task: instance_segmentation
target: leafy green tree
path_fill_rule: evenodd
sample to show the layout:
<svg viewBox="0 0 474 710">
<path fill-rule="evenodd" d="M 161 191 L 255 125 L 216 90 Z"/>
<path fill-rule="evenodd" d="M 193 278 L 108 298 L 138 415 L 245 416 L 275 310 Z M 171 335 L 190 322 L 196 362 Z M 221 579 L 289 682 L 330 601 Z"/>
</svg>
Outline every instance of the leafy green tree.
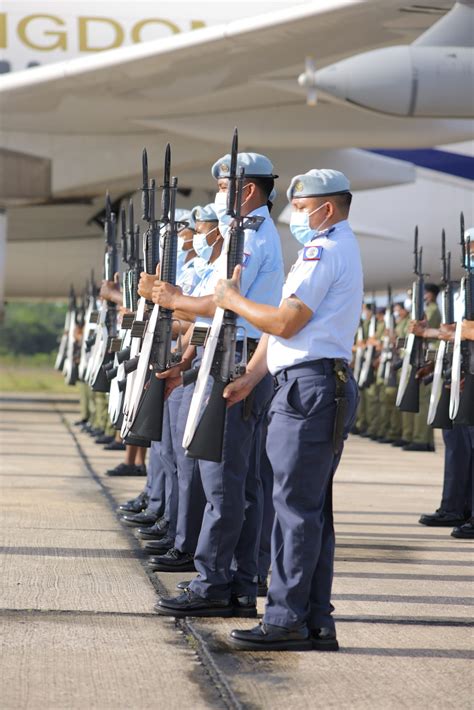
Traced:
<svg viewBox="0 0 474 710">
<path fill-rule="evenodd" d="M 56 350 L 64 324 L 64 320 L 67 306 L 63 303 L 37 302 L 12 302 L 7 304 L 4 323 L 0 325 L 0 355 L 30 355 L 38 353 L 50 353 Z"/>
</svg>

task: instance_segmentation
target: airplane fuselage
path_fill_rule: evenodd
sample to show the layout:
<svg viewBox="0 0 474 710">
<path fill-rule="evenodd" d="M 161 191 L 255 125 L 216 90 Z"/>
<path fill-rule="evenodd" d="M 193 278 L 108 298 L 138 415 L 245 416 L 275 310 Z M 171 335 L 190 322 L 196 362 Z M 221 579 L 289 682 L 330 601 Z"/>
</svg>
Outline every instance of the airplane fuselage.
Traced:
<svg viewBox="0 0 474 710">
<path fill-rule="evenodd" d="M 170 0 L 158 3 L 147 0 L 136 2 L 103 0 L 99 3 L 87 1 L 65 0 L 45 0 L 40 3 L 18 0 L 4 0 L 0 7 L 0 74 L 88 55 L 133 44 L 187 32 L 285 7 L 287 3 L 281 0 L 251 2 L 244 0 L 234 3 L 211 0 L 199 3 L 186 0 Z"/>
</svg>

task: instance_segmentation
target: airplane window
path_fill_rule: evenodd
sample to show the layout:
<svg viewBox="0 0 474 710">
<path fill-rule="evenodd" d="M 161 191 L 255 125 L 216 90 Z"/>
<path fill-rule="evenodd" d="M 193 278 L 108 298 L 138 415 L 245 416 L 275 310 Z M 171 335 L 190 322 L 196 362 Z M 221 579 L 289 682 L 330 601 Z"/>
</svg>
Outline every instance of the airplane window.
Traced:
<svg viewBox="0 0 474 710">
<path fill-rule="evenodd" d="M 0 60 L 0 74 L 3 74 L 7 73 L 11 71 L 11 63 L 5 60 Z"/>
</svg>

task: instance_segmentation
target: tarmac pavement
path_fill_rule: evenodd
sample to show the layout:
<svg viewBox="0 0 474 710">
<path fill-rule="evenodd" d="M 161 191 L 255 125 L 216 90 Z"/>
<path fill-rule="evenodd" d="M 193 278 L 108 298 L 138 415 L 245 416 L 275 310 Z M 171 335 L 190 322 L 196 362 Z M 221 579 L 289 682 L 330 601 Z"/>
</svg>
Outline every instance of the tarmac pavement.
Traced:
<svg viewBox="0 0 474 710">
<path fill-rule="evenodd" d="M 71 424 L 78 416 L 75 402 L 62 397 L 0 396 L 1 550 L 1 632 L 2 642 L 1 705 L 5 710 L 182 708 L 330 708 L 371 709 L 472 708 L 473 689 L 472 660 L 473 624 L 472 543 L 450 538 L 450 529 L 421 527 L 417 522 L 421 512 L 432 512 L 439 505 L 444 453 L 410 453 L 351 436 L 336 477 L 335 498 L 337 545 L 334 597 L 340 653 L 256 653 L 231 651 L 226 639 L 231 628 L 251 626 L 253 620 L 227 619 L 173 621 L 153 614 L 157 591 L 168 594 L 186 574 L 151 574 L 134 532 L 120 524 L 114 507 L 140 491 L 144 478 L 108 478 L 103 472 L 123 460 L 123 454 L 106 452 Z"/>
</svg>

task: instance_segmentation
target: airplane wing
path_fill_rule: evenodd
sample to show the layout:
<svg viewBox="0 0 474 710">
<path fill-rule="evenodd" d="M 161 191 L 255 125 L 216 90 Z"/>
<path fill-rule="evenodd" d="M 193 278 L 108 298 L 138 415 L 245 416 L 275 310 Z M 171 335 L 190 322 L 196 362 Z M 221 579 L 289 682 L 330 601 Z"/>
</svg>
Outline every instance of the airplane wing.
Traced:
<svg viewBox="0 0 474 710">
<path fill-rule="evenodd" d="M 0 80 L 0 160 L 9 166 L 7 179 L 0 178 L 0 203 L 14 213 L 16 204 L 48 204 L 56 221 L 56 206 L 78 201 L 93 201 L 108 188 L 115 194 L 132 192 L 138 187 L 141 148 L 148 146 L 151 173 L 159 175 L 163 149 L 168 140 L 173 144 L 173 170 L 188 191 L 202 189 L 210 200 L 215 190 L 208 166 L 227 149 L 233 126 L 238 125 L 242 148 L 268 152 L 280 177 L 280 191 L 284 190 L 292 175 L 315 165 L 320 155 L 335 168 L 343 162 L 353 180 L 353 189 L 409 182 L 413 179 L 413 167 L 402 161 L 380 157 L 374 173 L 365 168 L 376 163 L 362 151 L 346 151 L 350 147 L 405 147 L 454 142 L 470 136 L 470 125 L 467 120 L 408 119 L 392 116 L 384 116 L 325 99 L 314 109 L 305 105 L 305 93 L 295 82 L 309 54 L 320 68 L 355 53 L 382 46 L 412 42 L 452 7 L 412 4 L 403 0 L 317 0 L 282 11 L 124 48 L 2 76 Z M 62 239 L 85 234 L 83 222 L 63 222 Z M 28 236 L 39 247 L 42 241 L 33 229 Z M 9 238 L 26 237 L 10 230 Z M 50 280 L 43 288 L 54 289 Z"/>
<path fill-rule="evenodd" d="M 183 138 L 174 147 L 174 163 L 184 171 L 207 163 L 216 153 L 215 143 L 227 145 L 233 124 L 238 124 L 243 143 L 264 150 L 284 148 L 298 149 L 357 146 L 406 147 L 423 140 L 428 146 L 440 142 L 442 137 L 459 141 L 467 136 L 469 121 L 411 120 L 409 132 L 405 119 L 383 116 L 325 101 L 315 110 L 305 106 L 303 90 L 297 88 L 296 79 L 308 54 L 312 54 L 320 67 L 357 52 L 384 45 L 412 41 L 441 15 L 419 5 L 408 6 L 405 0 L 319 0 L 279 12 L 102 53 L 94 56 L 31 69 L 0 77 L 0 100 L 2 109 L 1 144 L 3 148 L 54 160 L 51 191 L 56 196 L 102 190 L 106 184 L 137 174 L 136 146 L 142 144 L 145 136 L 152 136 L 158 154 L 169 135 Z M 284 166 L 277 165 L 280 174 L 284 175 Z M 156 163 L 161 163 L 161 155 L 156 155 Z"/>
</svg>

